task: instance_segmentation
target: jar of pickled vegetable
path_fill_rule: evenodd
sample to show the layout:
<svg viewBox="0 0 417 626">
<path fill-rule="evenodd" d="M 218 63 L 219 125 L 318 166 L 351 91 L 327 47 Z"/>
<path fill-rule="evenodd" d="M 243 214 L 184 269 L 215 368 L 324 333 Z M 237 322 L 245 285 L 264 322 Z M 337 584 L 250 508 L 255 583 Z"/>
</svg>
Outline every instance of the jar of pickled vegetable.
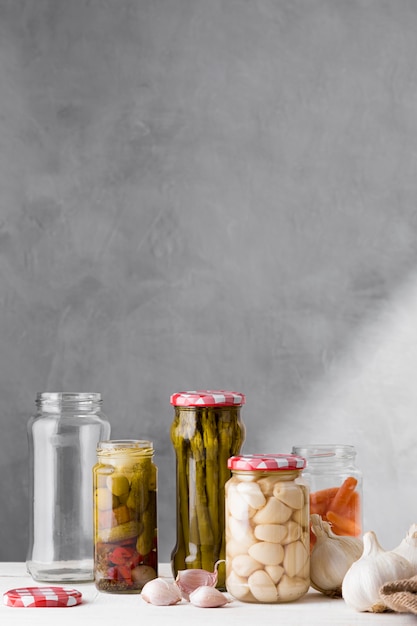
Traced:
<svg viewBox="0 0 417 626">
<path fill-rule="evenodd" d="M 232 475 L 225 488 L 226 548 L 226 587 L 228 592 L 240 601 L 256 603 L 280 603 L 293 601 L 301 597 L 308 591 L 310 584 L 309 572 L 310 568 L 308 488 L 301 476 L 306 460 L 296 455 L 276 454 L 257 454 L 231 457 L 228 462 Z"/>
<path fill-rule="evenodd" d="M 353 445 L 316 444 L 318 445 L 294 446 L 292 452 L 306 458 L 307 465 L 302 475 L 309 484 L 310 492 L 310 514 L 318 514 L 326 521 L 330 523 L 332 531 L 339 536 L 362 536 L 362 474 L 359 468 L 355 465 L 356 451 Z M 315 542 L 315 536 L 311 533 L 311 548 Z"/>
<path fill-rule="evenodd" d="M 199 390 L 175 393 L 171 397 L 171 403 L 175 408 L 175 414 L 171 429 L 171 438 L 176 455 L 177 511 L 177 541 L 171 556 L 172 571 L 175 578 L 179 570 L 199 568 L 211 571 L 218 567 L 217 588 L 225 589 L 224 487 L 231 475 L 227 465 L 228 457 L 239 453 L 245 437 L 245 429 L 240 418 L 241 408 L 245 401 L 245 396 L 241 393 L 226 391 Z"/>
<path fill-rule="evenodd" d="M 94 494 L 94 575 L 96 587 L 101 591 L 116 593 L 139 593 L 146 582 L 158 576 L 157 530 L 157 469 L 153 462 L 153 443 L 145 440 L 115 440 L 100 442 L 97 451 L 98 461 L 93 470 Z"/>
</svg>

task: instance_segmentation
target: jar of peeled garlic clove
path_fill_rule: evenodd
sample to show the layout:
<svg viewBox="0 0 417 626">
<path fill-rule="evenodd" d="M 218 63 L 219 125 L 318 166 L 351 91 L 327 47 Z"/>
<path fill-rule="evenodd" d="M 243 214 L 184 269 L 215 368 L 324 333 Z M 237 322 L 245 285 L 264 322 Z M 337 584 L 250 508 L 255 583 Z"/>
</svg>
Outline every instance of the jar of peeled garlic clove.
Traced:
<svg viewBox="0 0 417 626">
<path fill-rule="evenodd" d="M 228 466 L 233 475 L 225 485 L 226 583 L 227 591 L 235 598 L 243 602 L 262 603 L 279 603 L 297 600 L 307 592 L 310 586 L 309 509 L 309 495 L 308 488 L 301 476 L 306 463 L 304 458 L 291 454 L 254 454 L 228 458 Z"/>
</svg>

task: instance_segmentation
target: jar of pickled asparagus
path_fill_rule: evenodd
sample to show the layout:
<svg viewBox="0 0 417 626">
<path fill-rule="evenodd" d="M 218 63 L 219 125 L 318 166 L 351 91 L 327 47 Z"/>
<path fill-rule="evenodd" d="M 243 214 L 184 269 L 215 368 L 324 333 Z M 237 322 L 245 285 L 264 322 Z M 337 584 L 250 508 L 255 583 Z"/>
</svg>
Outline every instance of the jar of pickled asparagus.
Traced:
<svg viewBox="0 0 417 626">
<path fill-rule="evenodd" d="M 231 475 L 227 465 L 228 457 L 239 453 L 245 437 L 245 428 L 241 421 L 240 414 L 241 408 L 245 401 L 245 396 L 241 393 L 226 391 L 199 390 L 175 393 L 171 397 L 171 403 L 175 408 L 174 420 L 171 427 L 171 438 L 176 456 L 177 514 L 177 540 L 171 555 L 172 572 L 175 578 L 179 570 L 199 568 L 212 572 L 217 567 L 217 588 L 225 589 L 224 487 Z"/>
<path fill-rule="evenodd" d="M 308 591 L 310 584 L 309 513 L 309 499 L 308 488 L 301 476 L 306 460 L 296 455 L 276 454 L 255 454 L 229 458 L 228 466 L 232 473 L 231 479 L 227 482 L 225 491 L 226 545 L 226 587 L 228 592 L 239 601 L 257 603 L 282 603 L 297 600 Z"/>
<path fill-rule="evenodd" d="M 157 530 L 157 469 L 153 462 L 153 443 L 146 440 L 115 440 L 99 442 L 97 452 L 98 462 L 93 469 L 94 497 L 94 575 L 96 587 L 101 591 L 116 593 L 139 593 L 146 582 L 158 576 Z"/>
<path fill-rule="evenodd" d="M 310 486 L 310 514 L 319 514 L 324 521 L 329 522 L 334 533 L 340 536 L 361 536 L 363 530 L 362 521 L 362 473 L 355 463 L 356 453 L 354 446 L 341 444 L 315 444 L 317 445 L 294 446 L 292 452 L 306 458 L 307 463 L 303 476 Z M 313 548 L 316 538 L 312 532 L 310 539 Z"/>
</svg>

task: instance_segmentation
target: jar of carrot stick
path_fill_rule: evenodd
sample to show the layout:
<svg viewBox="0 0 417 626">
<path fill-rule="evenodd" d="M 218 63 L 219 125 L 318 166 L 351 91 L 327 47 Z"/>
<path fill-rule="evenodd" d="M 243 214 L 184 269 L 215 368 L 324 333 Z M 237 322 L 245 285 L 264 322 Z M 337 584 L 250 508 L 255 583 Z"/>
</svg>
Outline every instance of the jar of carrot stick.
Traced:
<svg viewBox="0 0 417 626">
<path fill-rule="evenodd" d="M 333 532 L 340 536 L 361 536 L 363 531 L 362 522 L 363 501 L 362 496 L 362 473 L 355 464 L 356 451 L 353 445 L 343 445 L 320 444 L 316 445 L 294 446 L 293 453 L 304 457 L 308 463 L 302 475 L 310 487 L 310 514 L 317 514 L 330 524 Z M 315 542 L 315 537 L 311 532 L 310 543 L 312 549 Z"/>
</svg>

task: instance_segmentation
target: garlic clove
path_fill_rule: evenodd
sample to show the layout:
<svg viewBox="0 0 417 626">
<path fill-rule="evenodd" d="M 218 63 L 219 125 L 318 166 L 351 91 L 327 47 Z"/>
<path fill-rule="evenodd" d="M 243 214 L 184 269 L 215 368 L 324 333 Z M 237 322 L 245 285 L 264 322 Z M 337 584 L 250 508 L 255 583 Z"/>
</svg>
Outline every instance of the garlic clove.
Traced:
<svg viewBox="0 0 417 626">
<path fill-rule="evenodd" d="M 155 578 L 145 584 L 141 592 L 142 598 L 148 603 L 159 606 L 167 606 L 179 603 L 182 599 L 181 591 L 175 583 L 171 583 L 161 578 Z"/>
<path fill-rule="evenodd" d="M 279 500 L 285 504 L 293 509 L 301 509 L 304 505 L 304 492 L 302 488 L 298 485 L 293 482 L 281 482 L 276 484 L 273 491 L 273 495 Z"/>
<path fill-rule="evenodd" d="M 272 523 L 285 524 L 291 517 L 293 510 L 282 502 L 271 496 L 267 501 L 264 507 L 255 513 L 253 520 L 255 524 L 265 524 Z"/>
<path fill-rule="evenodd" d="M 249 589 L 258 602 L 269 603 L 273 603 L 277 601 L 278 594 L 276 585 L 266 571 L 261 569 L 259 569 L 252 573 L 248 578 Z"/>
<path fill-rule="evenodd" d="M 382 612 L 387 609 L 379 593 L 381 587 L 388 582 L 412 577 L 413 568 L 409 561 L 397 553 L 390 551 L 385 551 L 380 545 L 374 532 L 370 530 L 363 535 L 363 552 L 361 557 L 351 565 L 342 582 L 342 595 L 346 603 L 357 611 Z"/>
<path fill-rule="evenodd" d="M 264 506 L 266 501 L 265 497 L 258 484 L 253 482 L 247 483 L 242 482 L 237 485 L 237 490 L 239 494 L 245 501 L 248 505 L 254 509 L 258 509 Z"/>
<path fill-rule="evenodd" d="M 191 604 L 200 608 L 216 608 L 221 607 L 225 605 L 230 602 L 222 592 L 218 590 L 214 587 L 206 585 L 202 585 L 190 593 L 189 599 Z"/>
<path fill-rule="evenodd" d="M 178 573 L 175 581 L 181 592 L 184 599 L 189 600 L 190 594 L 200 586 L 206 586 L 215 587 L 217 583 L 218 575 L 217 569 L 219 564 L 224 561 L 220 561 L 216 562 L 214 572 L 210 572 L 203 569 L 191 569 L 178 571 Z"/>
</svg>

